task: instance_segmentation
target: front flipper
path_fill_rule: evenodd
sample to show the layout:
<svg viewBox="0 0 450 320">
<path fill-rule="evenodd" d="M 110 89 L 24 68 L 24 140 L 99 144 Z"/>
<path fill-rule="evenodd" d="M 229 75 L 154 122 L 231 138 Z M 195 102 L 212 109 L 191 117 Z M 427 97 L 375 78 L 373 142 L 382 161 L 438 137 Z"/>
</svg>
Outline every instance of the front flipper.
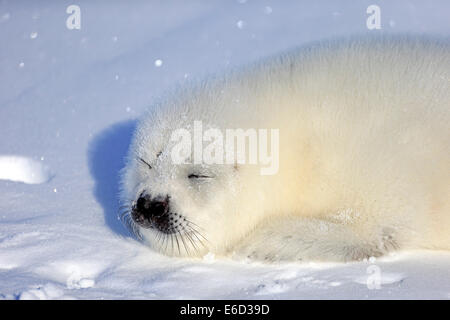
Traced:
<svg viewBox="0 0 450 320">
<path fill-rule="evenodd" d="M 377 228 L 377 230 L 361 230 L 352 225 L 347 225 L 326 220 L 311 218 L 282 217 L 278 219 L 272 219 L 261 225 L 252 232 L 234 248 L 234 256 L 265 261 L 334 261 L 341 262 L 357 260 L 361 260 L 365 258 L 381 256 L 398 247 L 394 239 L 394 233 L 392 229 L 386 228 Z"/>
</svg>

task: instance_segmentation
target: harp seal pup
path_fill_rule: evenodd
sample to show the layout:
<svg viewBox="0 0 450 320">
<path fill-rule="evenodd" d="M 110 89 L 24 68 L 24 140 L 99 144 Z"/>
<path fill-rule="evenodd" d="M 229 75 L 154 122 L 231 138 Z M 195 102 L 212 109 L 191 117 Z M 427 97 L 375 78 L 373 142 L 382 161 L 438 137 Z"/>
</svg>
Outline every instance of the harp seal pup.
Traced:
<svg viewBox="0 0 450 320">
<path fill-rule="evenodd" d="M 216 255 L 268 261 L 348 261 L 383 255 L 391 251 L 402 249 L 450 249 L 450 48 L 448 40 L 406 36 L 360 37 L 318 42 L 218 76 L 212 76 L 199 83 L 182 86 L 156 103 L 140 121 L 133 138 L 121 180 L 121 198 L 124 210 L 122 216 L 138 237 L 151 247 L 165 255 L 200 257 L 211 251 Z M 173 149 L 181 142 L 173 140 L 173 132 L 181 128 L 193 130 L 194 121 L 201 121 L 203 128 L 279 129 L 279 166 L 275 174 L 262 175 L 258 164 L 241 163 L 210 164 L 193 162 L 189 153 L 184 164 L 173 163 Z M 202 146 L 214 143 L 205 139 Z"/>
</svg>

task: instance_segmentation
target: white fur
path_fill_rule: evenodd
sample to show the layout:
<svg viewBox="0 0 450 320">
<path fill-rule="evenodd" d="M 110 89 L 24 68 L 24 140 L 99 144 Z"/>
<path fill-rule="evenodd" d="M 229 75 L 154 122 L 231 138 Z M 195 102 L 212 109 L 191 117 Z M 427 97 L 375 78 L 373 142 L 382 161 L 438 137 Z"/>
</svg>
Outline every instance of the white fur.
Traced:
<svg viewBox="0 0 450 320">
<path fill-rule="evenodd" d="M 137 228 L 146 243 L 165 254 L 201 256 L 210 251 L 220 255 L 233 254 L 268 260 L 330 260 L 343 261 L 381 255 L 391 250 L 409 248 L 450 249 L 450 47 L 448 43 L 423 38 L 401 37 L 359 38 L 313 44 L 219 77 L 210 78 L 200 84 L 179 90 L 151 109 L 138 125 L 123 176 L 122 199 L 130 208 L 142 191 L 171 196 L 175 210 L 196 224 L 200 233 L 209 240 L 201 244 L 198 238 L 186 239 L 180 250 L 174 248 L 174 240 L 152 229 Z M 261 176 L 256 165 L 209 165 L 173 165 L 170 156 L 172 131 L 179 128 L 189 128 L 195 120 L 202 120 L 204 125 L 220 128 L 280 128 L 280 165 L 278 175 Z M 214 179 L 206 181 L 192 181 L 186 177 L 195 170 L 214 175 Z M 139 156 L 153 165 L 151 170 L 139 161 Z"/>
</svg>

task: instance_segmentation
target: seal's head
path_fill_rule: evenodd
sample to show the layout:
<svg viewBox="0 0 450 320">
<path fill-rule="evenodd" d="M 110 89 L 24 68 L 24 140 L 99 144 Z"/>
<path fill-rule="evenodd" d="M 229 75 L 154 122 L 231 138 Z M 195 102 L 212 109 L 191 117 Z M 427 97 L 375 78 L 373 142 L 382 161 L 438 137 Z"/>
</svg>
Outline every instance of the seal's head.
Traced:
<svg viewBox="0 0 450 320">
<path fill-rule="evenodd" d="M 243 175 L 246 171 L 243 167 L 232 164 L 207 164 L 194 161 L 194 150 L 180 163 L 174 160 L 174 153 L 179 145 L 179 140 L 173 139 L 173 132 L 178 129 L 192 127 L 192 119 L 176 113 L 174 117 L 170 113 L 147 115 L 136 130 L 122 176 L 121 196 L 123 212 L 123 217 L 138 238 L 159 252 L 175 256 L 201 256 L 211 251 L 218 254 L 227 250 L 256 224 L 248 208 L 253 206 L 253 214 L 264 211 L 254 207 L 258 201 L 254 194 L 250 195 L 245 191 L 256 187 L 251 183 L 241 184 Z"/>
</svg>

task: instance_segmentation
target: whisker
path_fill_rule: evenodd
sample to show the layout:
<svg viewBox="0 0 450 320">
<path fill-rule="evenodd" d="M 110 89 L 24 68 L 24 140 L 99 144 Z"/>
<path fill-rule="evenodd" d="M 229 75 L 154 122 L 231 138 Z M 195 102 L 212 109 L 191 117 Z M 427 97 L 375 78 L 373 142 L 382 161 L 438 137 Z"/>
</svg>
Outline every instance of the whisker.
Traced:
<svg viewBox="0 0 450 320">
<path fill-rule="evenodd" d="M 158 232 L 156 235 L 156 243 L 159 244 L 159 241 L 163 234 L 164 233 Z"/>
<path fill-rule="evenodd" d="M 188 239 L 191 243 L 195 250 L 195 252 L 198 252 L 199 250 L 195 244 L 195 243 L 192 238 L 190 234 L 189 233 L 185 233 L 185 235 L 186 235 Z"/>
<path fill-rule="evenodd" d="M 186 254 L 190 256 L 194 253 L 198 253 L 202 247 L 207 249 L 206 242 L 209 242 L 207 238 L 202 234 L 204 229 L 195 223 L 185 218 L 184 219 L 185 223 L 182 229 L 177 228 L 170 233 L 161 232 L 157 232 L 153 239 L 156 247 L 163 252 L 170 252 L 173 256 L 177 249 L 180 256 L 183 246 Z M 136 224 L 132 217 L 132 201 L 127 202 L 122 202 L 118 207 L 118 218 L 131 234 L 135 236 L 138 240 L 142 240 L 143 236 L 141 233 L 141 229 L 137 223 Z M 169 214 L 167 211 L 165 215 Z"/>
<path fill-rule="evenodd" d="M 180 249 L 178 238 L 176 232 L 175 235 L 174 233 L 175 237 L 178 249 L 179 254 L 181 254 Z"/>
<path fill-rule="evenodd" d="M 137 226 L 134 223 L 132 224 L 133 228 L 133 232 L 135 236 L 136 236 L 138 240 L 142 241 L 143 239 L 143 237 L 140 231 Z"/>
<path fill-rule="evenodd" d="M 200 232 L 193 227 L 191 226 L 189 226 L 190 229 L 196 233 L 193 234 L 197 235 L 197 234 L 201 236 L 205 241 L 209 243 L 208 239 Z"/>
<path fill-rule="evenodd" d="M 189 220 L 186 220 L 188 224 L 192 224 L 193 225 L 199 229 L 204 231 L 205 229 L 201 227 L 195 223 Z"/>
<path fill-rule="evenodd" d="M 173 255 L 174 251 L 174 245 L 173 238 L 173 234 L 172 233 L 170 234 L 171 240 L 171 252 Z"/>
<path fill-rule="evenodd" d="M 189 220 L 186 220 L 187 223 L 190 228 L 197 231 L 198 233 L 201 229 L 201 231 L 205 231 L 205 229 L 199 226 L 195 223 Z"/>
<path fill-rule="evenodd" d="M 118 218 L 129 232 L 139 240 L 142 240 L 142 236 L 140 233 L 138 228 L 133 221 L 131 217 L 131 211 L 129 205 L 121 205 L 118 214 Z"/>
<path fill-rule="evenodd" d="M 164 240 L 162 244 L 164 245 L 165 243 L 164 252 L 168 252 L 167 251 L 168 242 L 169 234 L 164 234 Z"/>
<path fill-rule="evenodd" d="M 199 238 L 197 234 L 199 232 L 194 231 L 193 233 L 192 231 L 193 236 L 195 236 L 195 237 L 201 244 L 204 248 L 208 248 L 207 247 L 203 241 Z"/>
<path fill-rule="evenodd" d="M 152 169 L 152 167 L 148 162 L 143 159 L 139 157 L 137 158 L 143 163 L 148 166 L 149 169 Z"/>
<path fill-rule="evenodd" d="M 158 244 L 160 249 L 162 249 L 164 243 L 165 235 L 164 233 L 160 233 L 163 234 L 159 237 L 159 241 Z"/>
<path fill-rule="evenodd" d="M 187 246 L 186 245 L 185 240 L 184 242 L 184 237 L 180 232 L 179 230 L 178 232 L 180 235 L 180 237 L 183 243 L 186 253 L 188 253 L 189 256 L 190 254 L 190 252 Z"/>
</svg>

